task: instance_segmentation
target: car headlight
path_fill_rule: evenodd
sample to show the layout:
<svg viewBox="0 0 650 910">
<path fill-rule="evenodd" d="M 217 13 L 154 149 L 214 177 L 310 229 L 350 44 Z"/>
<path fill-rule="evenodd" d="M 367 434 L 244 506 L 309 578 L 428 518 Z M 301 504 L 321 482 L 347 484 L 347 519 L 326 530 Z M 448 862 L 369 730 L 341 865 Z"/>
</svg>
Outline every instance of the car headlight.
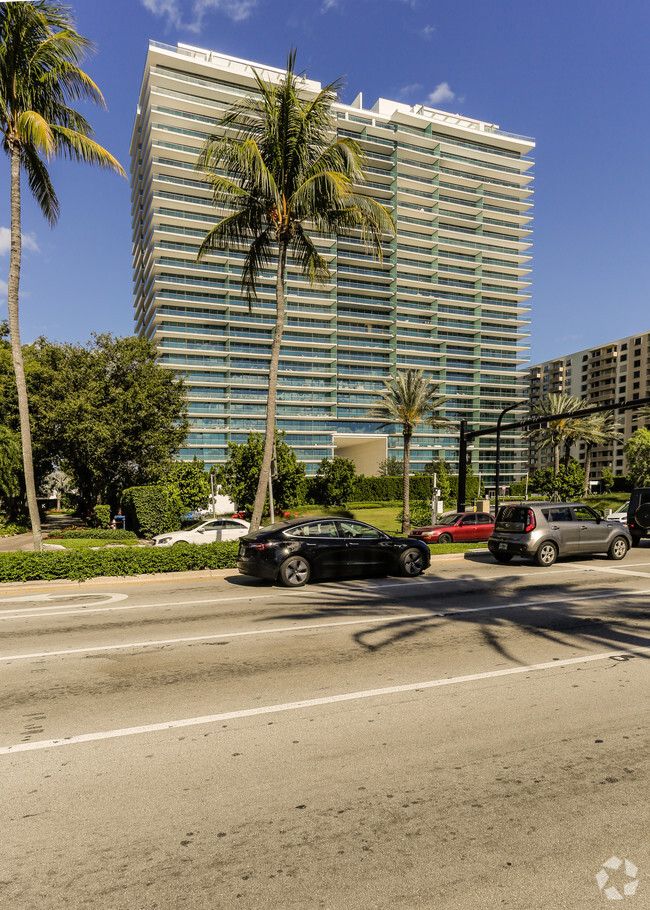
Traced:
<svg viewBox="0 0 650 910">
<path fill-rule="evenodd" d="M 154 543 L 156 545 L 161 545 L 169 543 L 172 539 L 171 537 L 162 537 L 162 538 L 155 540 Z"/>
</svg>

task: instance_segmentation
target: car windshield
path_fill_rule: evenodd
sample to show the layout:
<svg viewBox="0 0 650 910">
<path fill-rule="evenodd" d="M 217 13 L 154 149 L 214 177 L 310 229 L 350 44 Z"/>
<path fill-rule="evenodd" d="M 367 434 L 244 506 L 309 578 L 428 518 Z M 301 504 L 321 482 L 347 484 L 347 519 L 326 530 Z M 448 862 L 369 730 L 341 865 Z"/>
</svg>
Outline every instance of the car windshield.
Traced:
<svg viewBox="0 0 650 910">
<path fill-rule="evenodd" d="M 196 529 L 206 523 L 202 520 L 198 521 L 194 521 L 188 524 L 183 526 L 183 531 L 187 531 Z"/>
<path fill-rule="evenodd" d="M 458 513 L 449 513 L 441 515 L 437 522 L 438 526 L 444 525 L 446 526 L 454 524 L 458 520 L 459 516 Z"/>
</svg>

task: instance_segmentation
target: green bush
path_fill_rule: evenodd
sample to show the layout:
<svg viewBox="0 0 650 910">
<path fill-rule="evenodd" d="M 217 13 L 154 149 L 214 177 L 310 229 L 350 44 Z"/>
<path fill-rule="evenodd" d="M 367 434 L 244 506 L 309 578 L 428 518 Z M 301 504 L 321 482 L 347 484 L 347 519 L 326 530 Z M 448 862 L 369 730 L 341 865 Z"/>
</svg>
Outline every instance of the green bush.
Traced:
<svg viewBox="0 0 650 910">
<path fill-rule="evenodd" d="M 69 529 L 57 535 L 57 537 L 70 539 L 79 538 L 89 538 L 97 540 L 110 539 L 114 540 L 137 539 L 137 535 L 132 531 L 120 529 L 112 529 L 94 528 L 92 529 Z"/>
<path fill-rule="evenodd" d="M 403 478 L 392 476 L 370 477 L 362 475 L 355 478 L 354 487 L 349 503 L 366 502 L 380 502 L 384 503 L 396 500 L 401 503 L 403 491 Z M 410 496 L 414 499 L 431 499 L 433 480 L 432 476 L 423 474 L 410 477 Z"/>
<path fill-rule="evenodd" d="M 107 504 L 99 504 L 95 506 L 90 522 L 91 526 L 101 529 L 110 529 L 111 513 L 111 507 Z"/>
<path fill-rule="evenodd" d="M 159 534 L 179 530 L 181 526 L 182 502 L 178 489 L 174 484 L 168 483 L 127 488 L 123 493 L 121 502 L 122 510 L 126 517 L 126 523 L 139 537 L 150 538 Z"/>
<path fill-rule="evenodd" d="M 219 543 L 155 548 L 151 547 L 61 551 L 40 553 L 30 552 L 18 552 L 0 553 L 0 582 L 18 582 L 39 580 L 68 579 L 80 580 L 103 576 L 125 576 L 206 569 L 222 569 L 235 568 L 239 541 L 228 541 Z"/>
</svg>

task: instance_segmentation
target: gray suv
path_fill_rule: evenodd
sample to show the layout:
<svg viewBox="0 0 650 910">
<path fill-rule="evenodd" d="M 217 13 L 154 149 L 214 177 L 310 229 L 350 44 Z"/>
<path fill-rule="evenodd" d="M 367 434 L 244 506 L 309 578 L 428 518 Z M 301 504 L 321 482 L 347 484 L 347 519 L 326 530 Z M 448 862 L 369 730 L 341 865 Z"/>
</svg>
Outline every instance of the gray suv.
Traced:
<svg viewBox="0 0 650 910">
<path fill-rule="evenodd" d="M 532 559 L 540 566 L 551 566 L 559 556 L 572 555 L 588 555 L 601 552 L 616 560 L 623 559 L 633 542 L 629 530 L 618 522 L 605 519 L 593 509 L 585 504 L 576 503 L 526 502 L 502 506 L 497 515 L 494 531 L 488 541 L 488 548 L 497 561 L 507 563 L 515 556 Z"/>
</svg>

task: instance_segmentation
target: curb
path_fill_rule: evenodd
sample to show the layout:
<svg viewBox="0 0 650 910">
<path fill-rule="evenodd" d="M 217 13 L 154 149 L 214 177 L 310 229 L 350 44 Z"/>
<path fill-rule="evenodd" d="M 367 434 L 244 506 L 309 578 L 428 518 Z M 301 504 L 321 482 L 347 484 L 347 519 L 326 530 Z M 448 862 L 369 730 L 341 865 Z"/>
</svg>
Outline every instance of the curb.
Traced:
<svg viewBox="0 0 650 910">
<path fill-rule="evenodd" d="M 137 584 L 157 584 L 167 582 L 202 581 L 240 576 L 237 569 L 226 569 L 218 570 L 204 569 L 191 571 L 160 573 L 149 573 L 137 575 L 117 576 L 99 576 L 84 580 L 60 579 L 38 580 L 0 583 L 0 593 L 35 591 L 42 591 L 50 589 L 71 589 L 78 590 L 89 587 Z M 471 553 L 474 558 L 485 555 L 490 556 L 489 551 L 482 549 L 470 550 L 459 553 L 432 555 L 431 567 L 437 563 L 464 560 Z"/>
</svg>

